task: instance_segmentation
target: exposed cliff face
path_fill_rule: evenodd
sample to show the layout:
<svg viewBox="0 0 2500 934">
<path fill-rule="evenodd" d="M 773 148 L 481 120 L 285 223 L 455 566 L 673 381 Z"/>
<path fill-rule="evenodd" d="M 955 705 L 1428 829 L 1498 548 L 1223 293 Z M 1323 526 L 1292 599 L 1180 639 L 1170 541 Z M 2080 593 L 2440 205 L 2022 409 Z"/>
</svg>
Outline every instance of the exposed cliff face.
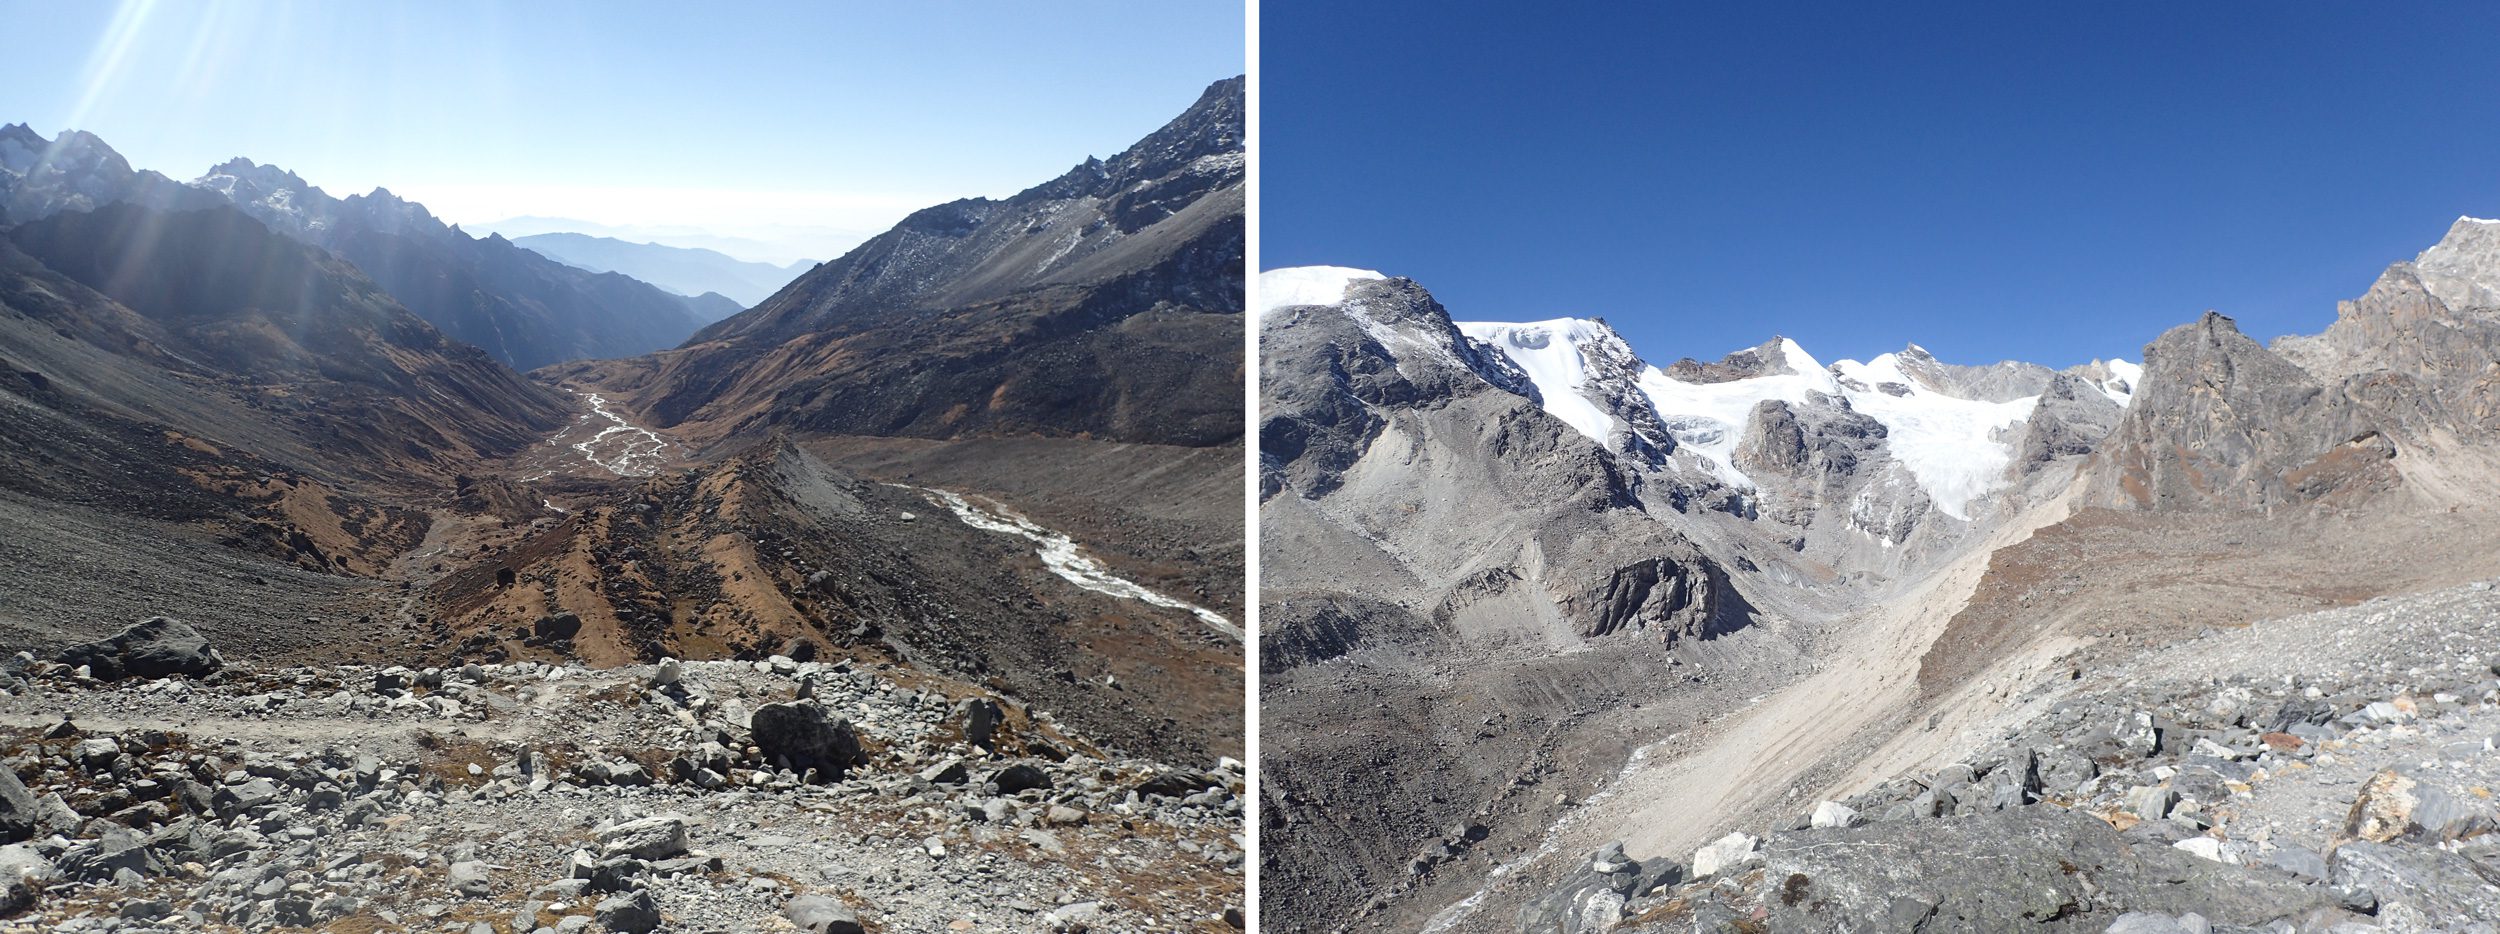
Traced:
<svg viewBox="0 0 2500 934">
<path fill-rule="evenodd" d="M 2340 382 L 2351 395 L 2390 415 L 2404 430 L 2425 435 L 2451 431 L 2482 435 L 2500 428 L 2500 222 L 2460 219 L 2440 242 L 2412 262 L 2392 265 L 2364 296 L 2339 304 L 2337 321 L 2313 342 L 2323 351 L 2300 358 L 2324 379 Z"/>
<path fill-rule="evenodd" d="M 2124 408 L 2084 376 L 2071 373 L 2057 373 L 2039 391 L 2036 407 L 2024 426 L 2016 459 L 2018 469 L 2033 470 L 2063 458 L 2085 455 L 2097 450 L 2122 416 Z"/>
<path fill-rule="evenodd" d="M 2170 330 L 2146 348 L 2144 378 L 2108 449 L 2108 469 L 2096 476 L 2096 493 L 2106 502 L 2164 511 L 2216 508 L 2265 508 L 2313 498 L 2321 481 L 2304 482 L 2294 475 L 2338 468 L 2319 459 L 2344 443 L 2373 436 L 2375 415 L 2309 373 L 2239 332 L 2230 318 L 2209 311 L 2200 321 Z M 2393 476 L 2356 462 L 2342 481 L 2393 480 Z"/>
</svg>

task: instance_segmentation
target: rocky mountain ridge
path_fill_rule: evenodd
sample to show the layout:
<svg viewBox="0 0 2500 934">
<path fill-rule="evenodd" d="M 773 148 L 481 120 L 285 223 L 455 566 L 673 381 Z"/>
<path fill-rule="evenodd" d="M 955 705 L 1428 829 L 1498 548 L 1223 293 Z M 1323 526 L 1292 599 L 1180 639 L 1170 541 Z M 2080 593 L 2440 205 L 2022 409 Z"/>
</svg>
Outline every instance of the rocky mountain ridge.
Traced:
<svg viewBox="0 0 2500 934">
<path fill-rule="evenodd" d="M 975 198 L 924 209 L 836 260 L 821 264 L 762 304 L 700 331 L 683 348 L 642 358 L 561 369 L 553 375 L 611 390 L 655 425 L 703 441 L 780 429 L 813 433 L 943 438 L 1034 435 L 1197 447 L 1238 442 L 1244 238 L 1243 82 L 1238 77 L 1213 84 L 1180 116 L 1111 160 L 1091 160 L 1002 202 Z"/>
</svg>

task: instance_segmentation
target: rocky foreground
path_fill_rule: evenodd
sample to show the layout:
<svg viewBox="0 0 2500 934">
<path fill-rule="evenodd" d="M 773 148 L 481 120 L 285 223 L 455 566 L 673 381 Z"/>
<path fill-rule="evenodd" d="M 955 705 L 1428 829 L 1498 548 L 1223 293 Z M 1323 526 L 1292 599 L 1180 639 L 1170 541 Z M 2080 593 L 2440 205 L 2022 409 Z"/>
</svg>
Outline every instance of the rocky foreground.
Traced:
<svg viewBox="0 0 2500 934">
<path fill-rule="evenodd" d="M 2500 592 L 2482 584 L 2205 634 L 2128 658 L 2085 651 L 2054 679 L 2028 687 L 1981 753 L 1931 773 L 1894 781 L 1848 799 L 1801 806 L 1792 823 L 1729 834 L 1683 862 L 1627 859 L 1619 845 L 1598 851 L 1566 885 L 1523 909 L 1523 932 L 1800 932 L 2081 931 L 2141 934 L 2188 932 L 2500 932 L 2500 750 Z"/>
<path fill-rule="evenodd" d="M 457 932 L 708 931 L 1223 931 L 1241 926 L 1243 768 L 1229 759 L 1206 771 L 1118 757 L 1058 728 L 1048 716 L 898 667 L 843 661 L 688 662 L 599 670 L 529 662 L 451 668 L 259 668 L 227 664 L 188 627 L 162 618 L 46 662 L 22 653 L 0 664 L 0 898 L 0 931 L 224 931 L 288 929 Z"/>
</svg>

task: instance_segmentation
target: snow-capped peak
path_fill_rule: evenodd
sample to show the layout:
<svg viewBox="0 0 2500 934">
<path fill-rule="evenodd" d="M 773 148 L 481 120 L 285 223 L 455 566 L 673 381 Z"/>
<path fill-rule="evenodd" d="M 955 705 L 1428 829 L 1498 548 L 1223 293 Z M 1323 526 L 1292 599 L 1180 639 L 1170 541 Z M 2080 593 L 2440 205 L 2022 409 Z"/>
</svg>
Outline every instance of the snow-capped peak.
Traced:
<svg viewBox="0 0 2500 934">
<path fill-rule="evenodd" d="M 1782 336 L 1776 336 L 1771 340 L 1780 347 L 1784 360 L 1794 375 L 1814 375 L 1826 373 L 1826 368 L 1818 360 L 1795 341 Z"/>
<path fill-rule="evenodd" d="M 1342 301 L 1347 287 L 1357 281 L 1384 279 L 1388 277 L 1376 271 L 1338 266 L 1305 266 L 1281 268 L 1264 272 L 1258 277 L 1259 303 L 1262 316 L 1281 308 L 1305 305 L 1336 305 Z"/>
</svg>

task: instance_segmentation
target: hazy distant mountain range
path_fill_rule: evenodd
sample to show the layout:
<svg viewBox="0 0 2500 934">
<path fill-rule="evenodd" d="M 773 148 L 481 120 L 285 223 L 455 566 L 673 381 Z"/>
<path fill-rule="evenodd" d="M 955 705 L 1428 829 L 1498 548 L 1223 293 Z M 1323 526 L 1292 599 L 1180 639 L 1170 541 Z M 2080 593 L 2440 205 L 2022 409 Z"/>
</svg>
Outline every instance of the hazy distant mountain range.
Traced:
<svg viewBox="0 0 2500 934">
<path fill-rule="evenodd" d="M 525 215 L 486 221 L 462 223 L 464 228 L 479 233 L 493 232 L 515 240 L 548 233 L 573 233 L 675 247 L 718 251 L 742 261 L 775 264 L 812 262 L 811 257 L 839 255 L 863 242 L 878 231 L 811 225 L 769 225 L 741 227 L 742 236 L 727 235 L 706 228 L 674 224 L 609 224 L 576 217 Z"/>
<path fill-rule="evenodd" d="M 627 356 L 673 346 L 703 324 L 734 310 L 735 299 L 688 299 L 630 277 L 581 269 L 516 246 L 498 234 L 478 239 L 385 189 L 339 199 L 284 169 L 237 157 L 186 183 L 133 167 L 100 138 L 74 129 L 49 140 L 21 124 L 0 127 L 0 208 L 10 222 L 23 223 L 122 201 L 173 212 L 232 205 L 282 235 L 323 249 L 353 264 L 405 306 L 455 340 L 476 345 L 517 370 L 577 359 Z"/>
<path fill-rule="evenodd" d="M 707 324 L 759 303 L 816 264 L 813 260 L 801 260 L 782 266 L 744 261 L 715 250 L 679 247 L 567 232 L 557 232 L 513 238 L 514 243 L 566 264 L 591 271 L 622 273 L 687 297 L 715 293 L 735 302 L 726 312 L 704 319 Z"/>
</svg>

